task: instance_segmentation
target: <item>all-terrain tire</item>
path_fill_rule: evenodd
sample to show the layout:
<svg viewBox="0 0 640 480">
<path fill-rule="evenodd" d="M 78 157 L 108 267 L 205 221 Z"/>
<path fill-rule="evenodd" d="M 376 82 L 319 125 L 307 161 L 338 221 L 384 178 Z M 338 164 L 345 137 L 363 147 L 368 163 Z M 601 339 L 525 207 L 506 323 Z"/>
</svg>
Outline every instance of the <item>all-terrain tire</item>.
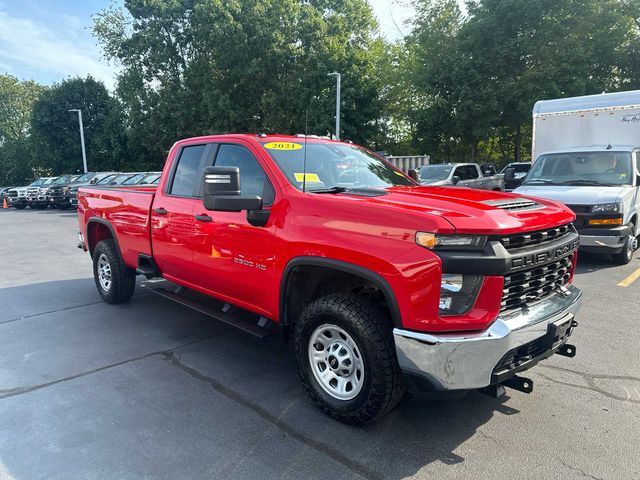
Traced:
<svg viewBox="0 0 640 480">
<path fill-rule="evenodd" d="M 136 282 L 136 275 L 135 271 L 125 265 L 119 253 L 114 240 L 108 239 L 99 242 L 96 246 L 93 253 L 93 270 L 95 283 L 99 293 L 103 300 L 108 303 L 115 304 L 126 302 L 132 297 L 135 290 Z"/>
<path fill-rule="evenodd" d="M 298 368 L 304 387 L 311 398 L 324 413 L 346 424 L 358 425 L 370 422 L 390 411 L 402 398 L 405 392 L 404 378 L 398 363 L 392 333 L 393 326 L 388 314 L 369 299 L 355 294 L 330 294 L 314 301 L 305 308 L 295 326 L 293 340 Z M 340 399 L 328 392 L 326 383 L 323 387 L 312 369 L 318 368 L 317 361 L 312 360 L 312 348 L 318 348 L 318 343 L 310 345 L 313 336 L 327 325 L 342 334 L 342 339 L 336 335 L 336 340 L 349 339 L 355 346 L 356 355 L 363 370 L 363 377 L 359 392 L 354 398 Z"/>
</svg>

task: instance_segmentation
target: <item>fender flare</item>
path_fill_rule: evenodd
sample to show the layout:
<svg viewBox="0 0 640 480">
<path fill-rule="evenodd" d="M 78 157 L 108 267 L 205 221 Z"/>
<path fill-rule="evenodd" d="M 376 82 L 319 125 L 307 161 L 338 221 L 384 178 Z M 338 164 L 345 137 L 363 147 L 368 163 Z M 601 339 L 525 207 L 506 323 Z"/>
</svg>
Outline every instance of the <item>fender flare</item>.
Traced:
<svg viewBox="0 0 640 480">
<path fill-rule="evenodd" d="M 87 239 L 86 239 L 89 249 L 90 255 L 93 256 L 93 250 L 89 244 L 89 229 L 91 224 L 95 223 L 100 224 L 106 227 L 110 232 L 115 244 L 117 252 L 122 261 L 122 255 L 117 237 L 114 229 L 110 223 L 106 220 L 102 218 L 98 217 L 91 217 L 87 222 Z"/>
<path fill-rule="evenodd" d="M 397 300 L 392 288 L 384 278 L 379 274 L 361 266 L 342 261 L 329 258 L 312 256 L 302 256 L 291 259 L 287 264 L 283 272 L 280 283 L 279 304 L 279 310 L 282 325 L 286 325 L 286 294 L 291 273 L 294 268 L 301 266 L 309 266 L 322 267 L 354 275 L 369 281 L 380 289 L 385 297 L 390 309 L 391 317 L 394 326 L 398 327 L 402 327 L 402 319 Z"/>
</svg>

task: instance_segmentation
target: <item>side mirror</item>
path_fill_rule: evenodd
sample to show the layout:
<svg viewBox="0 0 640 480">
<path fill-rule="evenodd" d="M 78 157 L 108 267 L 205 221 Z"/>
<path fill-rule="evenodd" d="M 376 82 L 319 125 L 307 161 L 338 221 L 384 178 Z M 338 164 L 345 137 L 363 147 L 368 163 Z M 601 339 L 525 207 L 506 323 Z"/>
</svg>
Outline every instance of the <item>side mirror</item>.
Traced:
<svg viewBox="0 0 640 480">
<path fill-rule="evenodd" d="M 407 173 L 409 177 L 416 181 L 417 182 L 419 182 L 418 178 L 418 174 L 416 170 L 414 169 L 409 169 Z"/>
<path fill-rule="evenodd" d="M 453 176 L 452 179 L 452 183 L 453 185 L 457 185 L 459 183 L 460 179 L 460 177 L 458 176 Z"/>
<path fill-rule="evenodd" d="M 262 199 L 258 196 L 242 196 L 240 190 L 240 173 L 238 167 L 220 167 L 209 167 L 205 168 L 203 179 L 203 204 L 206 210 L 217 211 L 239 212 L 243 210 L 262 210 Z"/>
<path fill-rule="evenodd" d="M 513 181 L 515 178 L 515 169 L 513 168 L 507 168 L 505 171 L 504 177 L 505 181 Z"/>
<path fill-rule="evenodd" d="M 97 183 L 97 178 L 95 177 L 93 178 L 91 178 L 89 184 L 91 185 L 95 185 L 93 184 Z"/>
</svg>

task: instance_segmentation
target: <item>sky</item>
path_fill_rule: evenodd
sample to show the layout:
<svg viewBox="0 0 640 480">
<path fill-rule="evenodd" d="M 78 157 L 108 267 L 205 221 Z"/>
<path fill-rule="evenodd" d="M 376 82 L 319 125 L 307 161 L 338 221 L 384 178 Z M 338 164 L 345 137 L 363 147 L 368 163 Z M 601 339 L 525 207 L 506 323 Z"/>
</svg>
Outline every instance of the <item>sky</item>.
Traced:
<svg viewBox="0 0 640 480">
<path fill-rule="evenodd" d="M 30 79 L 48 85 L 70 76 L 85 76 L 89 74 L 105 83 L 108 89 L 114 89 L 116 66 L 107 62 L 103 57 L 99 46 L 91 34 L 92 15 L 112 4 L 110 0 L 0 0 L 0 74 L 8 73 L 23 80 Z M 390 40 L 401 38 L 408 30 L 405 23 L 412 15 L 412 8 L 402 5 L 403 0 L 369 0 L 379 21 L 381 32 Z"/>
</svg>

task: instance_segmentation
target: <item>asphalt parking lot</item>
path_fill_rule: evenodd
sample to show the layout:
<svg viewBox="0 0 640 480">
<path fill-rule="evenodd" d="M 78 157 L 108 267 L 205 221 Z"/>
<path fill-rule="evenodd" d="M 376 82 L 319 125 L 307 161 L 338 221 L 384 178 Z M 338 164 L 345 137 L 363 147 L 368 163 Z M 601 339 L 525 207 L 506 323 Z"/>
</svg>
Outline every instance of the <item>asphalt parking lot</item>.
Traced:
<svg viewBox="0 0 640 480">
<path fill-rule="evenodd" d="M 89 256 L 76 248 L 77 222 L 74 212 L 0 210 L 0 479 L 251 478 L 365 478 L 378 479 L 429 478 L 447 479 L 562 478 L 640 479 L 640 328 L 640 280 L 625 287 L 617 285 L 640 267 L 638 252 L 630 265 L 618 267 L 597 256 L 581 255 L 575 282 L 584 292 L 584 302 L 573 341 L 579 352 L 574 359 L 555 356 L 527 373 L 536 383 L 531 395 L 510 390 L 500 401 L 474 392 L 459 400 L 433 401 L 406 398 L 392 413 L 373 425 L 349 428 L 324 416 L 308 400 L 299 382 L 290 351 L 277 335 L 263 342 L 139 288 L 131 303 L 115 306 L 104 304 L 95 289 Z"/>
</svg>

